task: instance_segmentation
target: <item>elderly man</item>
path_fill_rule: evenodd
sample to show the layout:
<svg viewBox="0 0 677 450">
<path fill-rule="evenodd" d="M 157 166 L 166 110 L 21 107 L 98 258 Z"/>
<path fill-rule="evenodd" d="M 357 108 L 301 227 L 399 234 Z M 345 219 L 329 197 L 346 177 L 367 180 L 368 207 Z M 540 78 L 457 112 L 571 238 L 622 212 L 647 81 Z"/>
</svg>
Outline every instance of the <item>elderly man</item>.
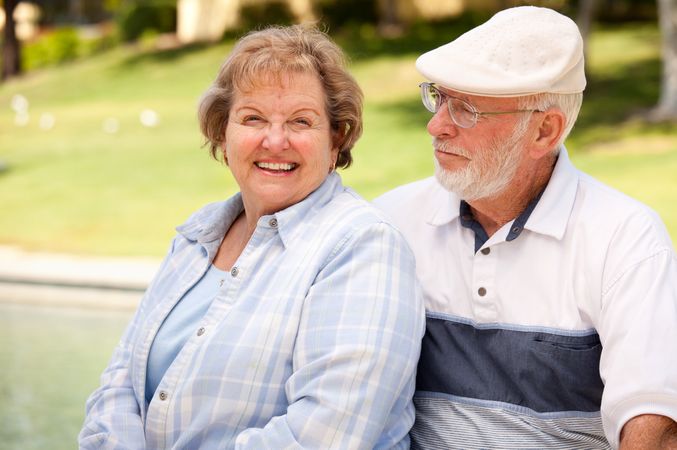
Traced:
<svg viewBox="0 0 677 450">
<path fill-rule="evenodd" d="M 549 8 L 519 7 L 506 10 L 452 42 L 420 56 L 416 68 L 430 81 L 420 84 L 423 103 L 434 115 L 426 127 L 432 136 L 436 168 L 435 177 L 398 188 L 375 200 L 406 236 L 416 255 L 418 272 L 427 302 L 427 329 L 418 370 L 413 446 L 419 448 L 677 448 L 677 259 L 665 228 L 654 211 L 574 169 L 562 144 L 577 118 L 585 85 L 582 38 L 574 22 Z"/>
</svg>

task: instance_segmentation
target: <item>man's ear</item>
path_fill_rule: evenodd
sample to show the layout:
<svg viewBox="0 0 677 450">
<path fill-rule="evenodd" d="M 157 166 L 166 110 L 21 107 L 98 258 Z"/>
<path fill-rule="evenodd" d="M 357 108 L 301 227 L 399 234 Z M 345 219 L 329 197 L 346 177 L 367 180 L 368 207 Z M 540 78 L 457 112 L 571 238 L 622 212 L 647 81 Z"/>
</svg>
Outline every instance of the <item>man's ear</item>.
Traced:
<svg viewBox="0 0 677 450">
<path fill-rule="evenodd" d="M 543 112 L 535 113 L 541 116 L 538 123 L 539 124 L 536 138 L 532 142 L 531 149 L 529 153 L 532 159 L 539 159 L 549 154 L 556 147 L 564 132 L 566 125 L 566 118 L 563 112 L 557 108 L 551 108 Z"/>
</svg>

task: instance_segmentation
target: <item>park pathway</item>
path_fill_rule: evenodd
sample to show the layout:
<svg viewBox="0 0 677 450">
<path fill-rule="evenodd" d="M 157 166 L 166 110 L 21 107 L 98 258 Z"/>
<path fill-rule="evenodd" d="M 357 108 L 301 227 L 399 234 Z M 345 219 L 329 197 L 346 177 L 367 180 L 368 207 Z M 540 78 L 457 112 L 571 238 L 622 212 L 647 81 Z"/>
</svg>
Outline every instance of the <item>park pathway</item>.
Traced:
<svg viewBox="0 0 677 450">
<path fill-rule="evenodd" d="M 14 247 L 0 246 L 0 303 L 11 303 L 108 309 L 131 310 L 135 309 L 146 287 L 160 264 L 160 260 L 149 258 L 109 258 L 35 252 L 27 252 Z"/>
</svg>

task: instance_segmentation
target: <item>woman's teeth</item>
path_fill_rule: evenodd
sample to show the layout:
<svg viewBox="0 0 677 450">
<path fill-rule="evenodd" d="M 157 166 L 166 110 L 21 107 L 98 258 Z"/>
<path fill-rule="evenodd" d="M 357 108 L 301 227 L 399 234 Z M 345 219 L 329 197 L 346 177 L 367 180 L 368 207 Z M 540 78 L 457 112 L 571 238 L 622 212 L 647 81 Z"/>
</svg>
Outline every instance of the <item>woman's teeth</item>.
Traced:
<svg viewBox="0 0 677 450">
<path fill-rule="evenodd" d="M 259 162 L 255 162 L 256 166 L 262 169 L 274 170 L 275 171 L 289 171 L 294 169 L 298 165 L 294 163 L 277 163 Z"/>
</svg>

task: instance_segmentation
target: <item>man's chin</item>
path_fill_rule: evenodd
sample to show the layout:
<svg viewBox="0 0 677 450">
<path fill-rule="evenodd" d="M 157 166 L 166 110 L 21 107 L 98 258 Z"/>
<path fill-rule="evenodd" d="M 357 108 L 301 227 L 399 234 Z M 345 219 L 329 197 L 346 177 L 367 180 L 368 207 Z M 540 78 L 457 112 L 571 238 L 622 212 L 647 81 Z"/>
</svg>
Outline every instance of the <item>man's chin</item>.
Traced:
<svg viewBox="0 0 677 450">
<path fill-rule="evenodd" d="M 469 184 L 465 178 L 457 172 L 451 172 L 443 169 L 437 166 L 435 172 L 435 177 L 438 182 L 441 186 L 447 190 L 456 194 L 460 195 L 466 191 Z"/>
</svg>

